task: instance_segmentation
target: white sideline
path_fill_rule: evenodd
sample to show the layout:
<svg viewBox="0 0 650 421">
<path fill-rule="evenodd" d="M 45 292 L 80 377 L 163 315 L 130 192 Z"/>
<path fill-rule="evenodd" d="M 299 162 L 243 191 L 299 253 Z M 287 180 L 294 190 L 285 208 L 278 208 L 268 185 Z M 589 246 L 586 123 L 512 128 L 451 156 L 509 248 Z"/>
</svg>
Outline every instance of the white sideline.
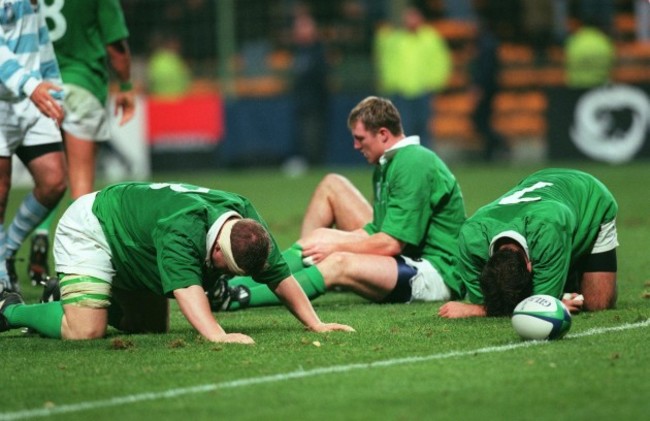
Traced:
<svg viewBox="0 0 650 421">
<path fill-rule="evenodd" d="M 58 414 L 69 413 L 134 403 L 208 392 L 223 389 L 230 389 L 260 384 L 277 382 L 329 374 L 347 372 L 357 370 L 400 365 L 441 359 L 507 351 L 519 348 L 534 346 L 549 343 L 545 341 L 523 341 L 505 345 L 481 348 L 473 350 L 460 351 L 377 361 L 369 363 L 361 363 L 318 368 L 307 370 L 300 370 L 272 375 L 248 378 L 224 382 L 172 389 L 160 392 L 151 392 L 115 397 L 110 399 L 91 401 L 55 406 L 48 408 L 39 408 L 10 412 L 0 413 L 0 421 L 6 421 L 48 416 Z M 626 330 L 650 326 L 650 319 L 640 322 L 610 327 L 596 328 L 574 334 L 569 334 L 566 338 L 577 338 L 596 335 L 616 331 Z"/>
</svg>

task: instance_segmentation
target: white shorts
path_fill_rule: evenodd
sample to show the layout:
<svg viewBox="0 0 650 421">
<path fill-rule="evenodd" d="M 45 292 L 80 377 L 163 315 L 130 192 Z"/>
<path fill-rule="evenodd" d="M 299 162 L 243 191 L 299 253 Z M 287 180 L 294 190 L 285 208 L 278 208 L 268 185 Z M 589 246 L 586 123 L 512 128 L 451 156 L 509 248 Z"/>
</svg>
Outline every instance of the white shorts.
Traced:
<svg viewBox="0 0 650 421">
<path fill-rule="evenodd" d="M 438 271 L 432 265 L 429 261 L 422 259 L 417 261 L 402 255 L 406 264 L 417 270 L 417 274 L 411 279 L 411 301 L 448 301 L 451 297 L 451 292 Z"/>
<path fill-rule="evenodd" d="M 111 283 L 115 273 L 111 260 L 111 251 L 99 222 L 92 212 L 92 206 L 97 192 L 82 196 L 70 205 L 61 218 L 56 228 L 53 249 L 56 272 L 62 274 L 72 274 L 92 276 Z"/>
<path fill-rule="evenodd" d="M 601 225 L 599 233 L 592 250 L 590 254 L 594 254 L 603 253 L 615 249 L 619 244 L 617 239 L 616 220 L 614 219 L 613 221 Z"/>
<path fill-rule="evenodd" d="M 65 116 L 62 127 L 65 131 L 81 139 L 98 142 L 103 141 L 108 141 L 110 138 L 110 130 L 108 114 L 106 109 L 91 92 L 79 86 L 70 84 L 63 84 L 64 94 L 63 106 L 65 111 Z"/>
<path fill-rule="evenodd" d="M 40 111 L 32 102 L 28 97 L 17 102 L 0 101 L 0 157 L 9 157 L 13 155 L 20 146 L 34 146 L 62 142 L 61 134 L 56 122 L 43 114 Z"/>
</svg>

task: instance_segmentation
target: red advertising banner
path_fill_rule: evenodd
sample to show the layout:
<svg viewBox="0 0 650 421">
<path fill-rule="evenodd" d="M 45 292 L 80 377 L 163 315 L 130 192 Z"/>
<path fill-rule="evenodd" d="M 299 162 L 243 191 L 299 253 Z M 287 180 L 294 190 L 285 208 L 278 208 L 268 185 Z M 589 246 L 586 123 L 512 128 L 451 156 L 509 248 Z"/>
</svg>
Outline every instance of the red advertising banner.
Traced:
<svg viewBox="0 0 650 421">
<path fill-rule="evenodd" d="M 154 147 L 187 148 L 209 146 L 215 145 L 222 139 L 224 132 L 224 109 L 221 97 L 216 94 L 198 94 L 175 98 L 149 97 L 146 103 L 147 138 L 149 145 Z"/>
</svg>

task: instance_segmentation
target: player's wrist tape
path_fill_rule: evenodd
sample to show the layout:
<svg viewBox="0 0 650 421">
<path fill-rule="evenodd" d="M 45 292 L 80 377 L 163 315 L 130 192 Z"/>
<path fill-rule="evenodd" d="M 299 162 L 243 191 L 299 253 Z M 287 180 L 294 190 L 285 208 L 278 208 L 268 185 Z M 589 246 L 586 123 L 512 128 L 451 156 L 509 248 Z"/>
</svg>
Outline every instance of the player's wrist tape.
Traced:
<svg viewBox="0 0 650 421">
<path fill-rule="evenodd" d="M 119 90 L 122 92 L 126 92 L 132 90 L 133 86 L 131 81 L 127 81 L 125 82 L 120 82 L 119 85 Z"/>
</svg>

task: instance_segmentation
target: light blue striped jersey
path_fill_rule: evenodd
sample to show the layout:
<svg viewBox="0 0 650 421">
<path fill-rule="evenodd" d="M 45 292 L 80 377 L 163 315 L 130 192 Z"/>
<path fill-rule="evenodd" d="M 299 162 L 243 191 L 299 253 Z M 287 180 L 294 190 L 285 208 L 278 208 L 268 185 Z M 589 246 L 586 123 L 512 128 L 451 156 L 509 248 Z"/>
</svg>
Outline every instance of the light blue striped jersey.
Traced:
<svg viewBox="0 0 650 421">
<path fill-rule="evenodd" d="M 50 81 L 60 86 L 62 84 L 59 70 L 44 18 L 40 11 L 41 6 L 38 0 L 0 0 L 0 100 L 7 101 L 18 101 L 30 96 L 39 83 L 43 80 Z"/>
</svg>

